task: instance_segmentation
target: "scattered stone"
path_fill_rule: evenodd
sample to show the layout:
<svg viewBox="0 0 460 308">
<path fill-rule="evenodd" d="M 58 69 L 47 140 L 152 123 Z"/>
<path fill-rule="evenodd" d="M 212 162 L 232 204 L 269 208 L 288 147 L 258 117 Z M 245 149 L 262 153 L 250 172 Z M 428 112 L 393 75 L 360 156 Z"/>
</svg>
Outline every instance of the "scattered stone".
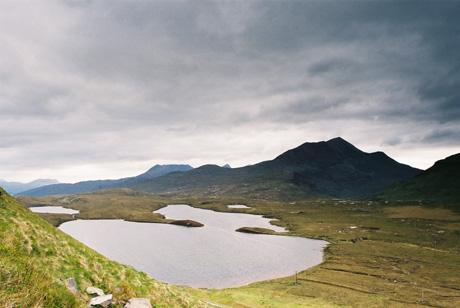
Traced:
<svg viewBox="0 0 460 308">
<path fill-rule="evenodd" d="M 103 296 L 106 294 L 101 289 L 93 287 L 88 287 L 86 290 L 87 293 L 90 294 L 97 294 L 99 296 Z"/>
<path fill-rule="evenodd" d="M 69 278 L 64 282 L 65 284 L 65 285 L 72 293 L 79 294 L 79 292 L 78 288 L 77 283 L 74 278 Z"/>
<path fill-rule="evenodd" d="M 97 306 L 108 307 L 112 302 L 112 298 L 113 298 L 112 294 L 110 294 L 108 295 L 100 296 L 92 298 L 89 303 L 90 306 Z"/>
<path fill-rule="evenodd" d="M 128 301 L 128 303 L 123 307 L 126 308 L 152 308 L 152 306 L 149 300 L 145 298 L 133 298 Z"/>
</svg>

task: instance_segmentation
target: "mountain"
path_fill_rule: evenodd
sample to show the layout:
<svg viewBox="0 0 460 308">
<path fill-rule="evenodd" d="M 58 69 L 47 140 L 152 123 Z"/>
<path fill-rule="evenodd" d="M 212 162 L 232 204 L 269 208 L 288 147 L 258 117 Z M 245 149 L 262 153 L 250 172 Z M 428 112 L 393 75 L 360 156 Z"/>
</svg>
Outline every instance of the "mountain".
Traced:
<svg viewBox="0 0 460 308">
<path fill-rule="evenodd" d="M 459 153 L 438 161 L 430 168 L 416 176 L 410 179 L 396 183 L 376 195 L 371 199 L 382 200 L 425 200 L 451 202 L 456 202 L 460 201 L 460 153 Z"/>
<path fill-rule="evenodd" d="M 49 185 L 21 192 L 17 195 L 26 196 L 32 196 L 39 197 L 53 195 L 57 195 L 76 194 L 111 188 L 119 187 L 133 182 L 151 179 L 172 172 L 182 172 L 194 169 L 188 165 L 156 165 L 146 172 L 137 176 L 113 180 L 104 180 L 84 181 L 73 184 L 67 184 L 63 183 L 59 184 Z"/>
<path fill-rule="evenodd" d="M 0 179 L 0 186 L 6 191 L 11 194 L 15 194 L 24 191 L 48 185 L 56 184 L 60 183 L 57 180 L 53 179 L 38 179 L 28 183 L 13 182 L 9 182 L 2 179 Z"/>
<path fill-rule="evenodd" d="M 123 186 L 144 192 L 150 192 L 163 194 L 194 195 L 211 195 L 280 200 L 297 200 L 315 197 L 329 197 L 338 198 L 361 199 L 371 196 L 389 185 L 398 181 L 410 178 L 422 171 L 397 162 L 381 152 L 371 153 L 365 153 L 343 139 L 338 137 L 325 142 L 305 143 L 280 155 L 273 160 L 263 162 L 253 165 L 240 168 L 224 168 L 213 165 L 206 165 L 184 173 L 174 173 L 151 179 L 128 184 Z"/>
</svg>

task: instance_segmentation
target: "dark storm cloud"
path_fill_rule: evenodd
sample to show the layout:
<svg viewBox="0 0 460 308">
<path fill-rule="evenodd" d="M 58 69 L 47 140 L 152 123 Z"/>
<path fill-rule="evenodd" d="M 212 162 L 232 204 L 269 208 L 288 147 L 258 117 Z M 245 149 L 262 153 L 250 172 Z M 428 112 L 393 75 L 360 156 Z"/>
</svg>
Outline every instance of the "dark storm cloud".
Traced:
<svg viewBox="0 0 460 308">
<path fill-rule="evenodd" d="M 453 126 L 460 117 L 460 1 L 120 1 L 70 1 L 5 1 L 0 4 L 0 57 L 9 60 L 0 62 L 0 106 L 2 147 L 16 154 L 4 158 L 72 165 L 80 161 L 97 164 L 105 156 L 107 161 L 160 159 L 184 163 L 187 155 L 196 161 L 208 163 L 216 157 L 236 157 L 235 148 L 244 149 L 243 157 L 249 157 L 248 153 L 265 153 L 268 141 L 277 144 L 268 155 L 274 156 L 300 142 L 322 140 L 339 135 L 365 144 L 374 143 L 395 148 L 405 145 L 425 147 L 431 144 L 448 147 L 458 142 L 457 131 Z M 38 144 L 54 154 L 36 149 Z"/>
<path fill-rule="evenodd" d="M 444 110 L 451 115 L 447 107 L 459 97 L 447 96 L 444 81 L 436 80 L 427 94 L 424 76 L 428 77 L 434 69 L 440 74 L 458 59 L 454 52 L 458 46 L 458 19 L 453 18 L 458 5 L 448 2 L 443 7 L 433 2 L 379 2 L 293 1 L 289 2 L 271 1 L 254 1 L 244 5 L 241 1 L 234 4 L 201 1 L 139 2 L 114 1 L 110 2 L 96 2 L 85 10 L 85 22 L 76 30 L 77 42 L 84 41 L 84 48 L 74 48 L 76 58 L 82 72 L 92 77 L 121 82 L 134 82 L 143 88 L 142 106 L 156 108 L 168 104 L 171 109 L 185 109 L 192 113 L 197 108 L 207 108 L 222 101 L 238 98 L 252 98 L 292 91 L 292 87 L 316 88 L 316 84 L 311 84 L 311 78 L 322 78 L 327 87 L 349 87 L 350 91 L 343 90 L 341 101 L 353 99 L 352 87 L 372 87 L 373 82 L 392 79 L 393 85 L 384 85 L 389 92 L 395 83 L 405 87 L 414 87 L 409 95 L 419 94 L 422 99 L 430 95 L 430 101 L 441 99 L 432 107 L 441 118 Z M 393 105 L 397 114 L 400 101 L 386 102 Z M 414 112 L 424 114 L 425 106 L 421 104 Z M 325 101 L 325 108 L 337 102 Z M 166 108 L 164 114 L 170 114 L 170 109 Z M 452 88 L 459 85 L 454 82 Z"/>
<path fill-rule="evenodd" d="M 435 129 L 427 134 L 423 139 L 424 142 L 435 143 L 433 144 L 446 143 L 450 143 L 459 144 L 460 142 L 460 128 L 458 127 L 449 127 L 451 128 Z"/>
</svg>

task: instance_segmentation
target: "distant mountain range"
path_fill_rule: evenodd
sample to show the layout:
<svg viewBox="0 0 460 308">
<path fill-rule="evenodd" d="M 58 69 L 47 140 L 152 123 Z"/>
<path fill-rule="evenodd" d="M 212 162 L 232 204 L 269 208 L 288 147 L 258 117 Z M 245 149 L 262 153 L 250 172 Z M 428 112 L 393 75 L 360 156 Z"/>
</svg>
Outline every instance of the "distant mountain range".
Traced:
<svg viewBox="0 0 460 308">
<path fill-rule="evenodd" d="M 30 190 L 39 187 L 49 185 L 56 184 L 60 183 L 57 180 L 53 179 L 38 179 L 28 183 L 13 182 L 9 182 L 2 179 L 0 179 L 0 186 L 6 191 L 10 194 L 15 194 L 24 191 Z"/>
<path fill-rule="evenodd" d="M 397 162 L 382 152 L 367 153 L 360 150 L 342 138 L 338 137 L 327 141 L 312 143 L 305 143 L 280 155 L 275 159 L 240 168 L 220 167 L 216 165 L 205 165 L 195 169 L 188 165 L 157 165 L 141 175 L 115 180 L 86 181 L 73 184 L 59 184 L 49 185 L 18 193 L 24 196 L 40 196 L 74 194 L 118 187 L 130 188 L 142 192 L 185 197 L 194 195 L 238 197 L 290 201 L 319 197 L 353 199 L 365 199 L 375 195 L 374 199 L 391 200 L 407 198 L 418 199 L 428 198 L 429 186 L 436 179 L 445 190 L 432 188 L 446 198 L 446 191 L 452 191 L 452 195 L 458 196 L 459 189 L 457 180 L 459 171 L 457 155 L 435 164 L 435 166 L 424 172 L 418 169 Z M 412 194 L 407 191 L 414 190 Z"/>
<path fill-rule="evenodd" d="M 460 201 L 460 153 L 438 161 L 430 168 L 416 176 L 407 180 L 395 183 L 373 197 L 373 199 L 380 200 L 426 200 L 452 202 L 456 202 Z"/>
<path fill-rule="evenodd" d="M 67 184 L 63 183 L 44 186 L 16 193 L 19 195 L 24 196 L 32 196 L 39 197 L 51 195 L 58 195 L 75 194 L 88 192 L 111 188 L 120 187 L 129 183 L 151 179 L 157 177 L 173 172 L 182 172 L 194 169 L 188 165 L 156 165 L 146 172 L 137 176 L 113 180 L 104 180 L 84 181 L 73 184 Z"/>
<path fill-rule="evenodd" d="M 413 177 L 422 171 L 397 162 L 381 152 L 371 153 L 365 153 L 341 138 L 335 138 L 325 142 L 305 143 L 298 147 L 284 153 L 272 160 L 245 167 L 231 169 L 219 167 L 215 165 L 207 165 L 182 173 L 174 173 L 143 181 L 132 182 L 123 186 L 139 191 L 163 194 L 173 194 L 181 196 L 200 195 L 240 197 L 247 198 L 259 198 L 277 200 L 299 200 L 308 198 L 319 197 L 361 199 L 368 197 L 396 182 Z"/>
</svg>

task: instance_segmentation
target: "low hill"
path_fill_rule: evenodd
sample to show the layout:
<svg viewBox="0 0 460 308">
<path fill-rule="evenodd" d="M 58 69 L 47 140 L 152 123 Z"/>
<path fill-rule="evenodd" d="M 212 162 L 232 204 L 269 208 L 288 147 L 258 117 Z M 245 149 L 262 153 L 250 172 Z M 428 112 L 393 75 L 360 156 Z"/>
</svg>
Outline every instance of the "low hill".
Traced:
<svg viewBox="0 0 460 308">
<path fill-rule="evenodd" d="M 152 280 L 147 274 L 139 272 L 128 266 L 121 265 L 102 256 L 51 225 L 29 210 L 0 188 L 0 307 L 85 307 L 89 297 L 84 291 L 88 286 L 94 286 L 100 288 L 107 294 L 113 294 L 117 304 L 110 307 L 123 307 L 129 298 L 138 297 L 149 298 L 154 307 L 206 307 L 206 305 L 183 293 L 177 288 Z M 71 277 L 76 279 L 81 295 L 74 295 L 61 283 Z"/>
<path fill-rule="evenodd" d="M 278 200 L 297 200 L 316 197 L 326 197 L 356 199 L 362 199 L 370 196 L 389 185 L 398 181 L 410 178 L 422 171 L 397 162 L 381 152 L 371 153 L 365 153 L 341 138 L 335 138 L 325 142 L 305 143 L 298 147 L 284 153 L 272 160 L 245 167 L 229 169 L 213 165 L 206 165 L 184 173 L 173 173 L 147 180 L 128 184 L 123 186 L 140 191 L 158 193 L 162 194 L 228 196 L 246 198 L 256 198 Z"/>
<path fill-rule="evenodd" d="M 430 168 L 413 178 L 400 182 L 396 183 L 376 195 L 371 199 L 380 200 L 425 200 L 449 202 L 456 202 L 460 201 L 460 153 L 438 161 Z"/>
<path fill-rule="evenodd" d="M 10 182 L 0 179 L 0 187 L 1 187 L 9 193 L 12 194 L 20 193 L 20 192 L 48 185 L 59 184 L 58 180 L 52 179 L 38 179 L 28 183 L 12 182 Z"/>
<path fill-rule="evenodd" d="M 168 173 L 180 171 L 187 171 L 193 169 L 190 165 L 156 165 L 146 172 L 137 176 L 113 180 L 104 180 L 84 181 L 73 184 L 67 184 L 65 183 L 45 186 L 25 191 L 20 192 L 16 195 L 27 196 L 33 196 L 38 197 L 54 195 L 63 195 L 83 193 L 118 187 L 134 182 L 158 177 Z"/>
</svg>

